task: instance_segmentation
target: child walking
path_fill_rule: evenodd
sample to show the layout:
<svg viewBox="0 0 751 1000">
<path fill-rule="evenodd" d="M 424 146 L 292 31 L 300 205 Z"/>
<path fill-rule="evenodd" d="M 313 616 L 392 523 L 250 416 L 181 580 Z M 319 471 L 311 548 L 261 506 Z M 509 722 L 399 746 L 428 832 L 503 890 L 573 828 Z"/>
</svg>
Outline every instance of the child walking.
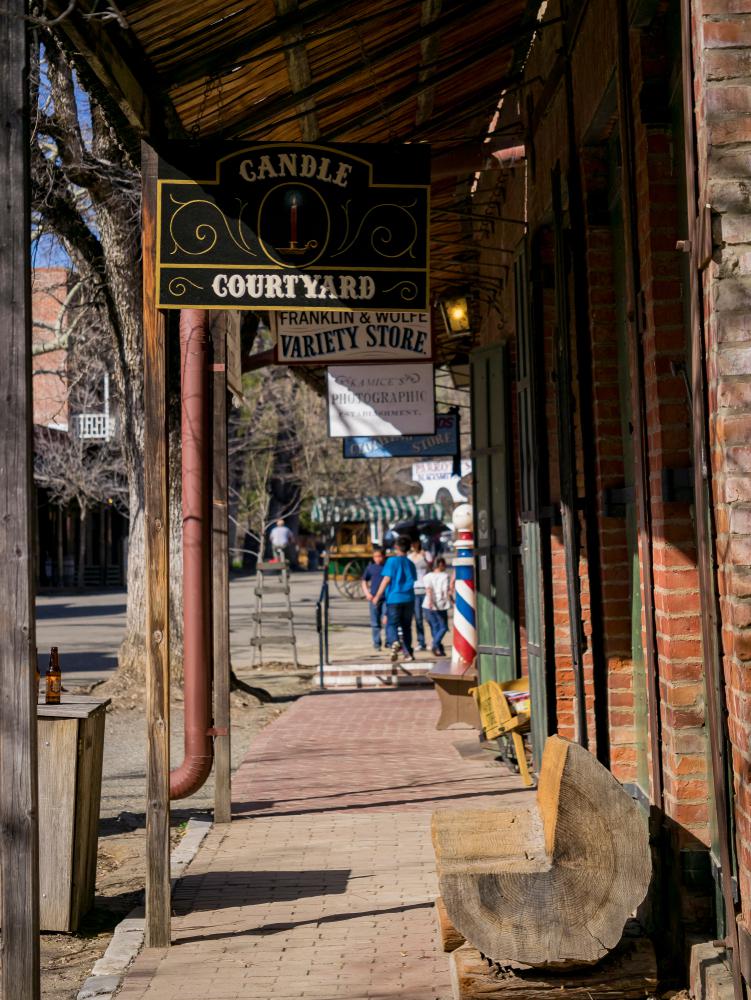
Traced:
<svg viewBox="0 0 751 1000">
<path fill-rule="evenodd" d="M 451 604 L 450 587 L 450 578 L 446 568 L 446 560 L 442 557 L 438 557 L 435 562 L 435 568 L 424 576 L 425 594 L 423 606 L 429 625 L 431 633 L 431 650 L 435 655 L 446 656 L 442 641 L 448 630 L 448 612 Z"/>
</svg>

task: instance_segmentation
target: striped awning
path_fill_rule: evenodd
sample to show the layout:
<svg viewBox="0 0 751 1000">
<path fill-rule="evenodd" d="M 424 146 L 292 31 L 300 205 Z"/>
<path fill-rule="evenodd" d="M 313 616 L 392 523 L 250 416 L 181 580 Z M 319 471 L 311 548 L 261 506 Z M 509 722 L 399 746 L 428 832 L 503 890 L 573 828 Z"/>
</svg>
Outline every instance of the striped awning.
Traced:
<svg viewBox="0 0 751 1000">
<path fill-rule="evenodd" d="M 344 522 L 361 521 L 376 522 L 380 518 L 387 525 L 412 517 L 442 519 L 444 515 L 442 506 L 438 504 L 418 504 L 414 496 L 366 496 L 355 498 L 337 498 L 324 496 L 316 498 L 311 509 L 311 520 L 320 524 L 332 524 Z"/>
</svg>

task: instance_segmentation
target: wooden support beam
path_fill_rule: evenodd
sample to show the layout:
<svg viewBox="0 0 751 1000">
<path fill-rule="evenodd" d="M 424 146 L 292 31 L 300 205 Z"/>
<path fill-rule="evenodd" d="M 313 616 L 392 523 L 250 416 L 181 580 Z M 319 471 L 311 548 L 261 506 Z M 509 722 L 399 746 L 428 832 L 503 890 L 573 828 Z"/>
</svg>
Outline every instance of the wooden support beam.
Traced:
<svg viewBox="0 0 751 1000">
<path fill-rule="evenodd" d="M 312 85 L 312 75 L 301 29 L 297 29 L 283 31 L 281 36 L 284 44 L 295 43 L 293 47 L 285 51 L 285 57 L 290 85 L 293 93 L 299 93 Z M 320 133 L 314 100 L 309 99 L 299 104 L 301 137 L 305 141 L 315 141 L 320 137 Z M 300 0 L 274 0 L 277 16 L 282 17 L 298 10 Z"/>
<path fill-rule="evenodd" d="M 624 269 L 628 331 L 632 437 L 638 525 L 645 648 L 647 667 L 646 675 L 651 779 L 650 800 L 659 815 L 662 811 L 664 790 L 662 758 L 659 658 L 654 582 L 652 514 L 652 474 L 647 415 L 648 406 L 645 379 L 644 341 L 646 318 L 642 292 L 643 287 L 639 244 L 640 238 L 637 201 L 636 128 L 633 113 L 633 99 L 627 14 L 620 0 L 616 7 L 619 49 L 616 78 L 618 97 L 618 119 L 622 166 L 620 171 L 623 224 Z"/>
<path fill-rule="evenodd" d="M 588 747 L 588 738 L 584 673 L 584 658 L 586 643 L 583 625 L 579 564 L 580 554 L 580 532 L 577 489 L 578 475 L 574 410 L 572 350 L 570 325 L 571 309 L 569 290 L 571 258 L 564 226 L 562 199 L 562 180 L 560 166 L 558 162 L 553 171 L 551 180 L 555 261 L 556 327 L 554 337 L 556 384 L 556 405 L 559 457 L 559 484 L 571 648 L 575 693 L 576 739 L 584 747 Z"/>
<path fill-rule="evenodd" d="M 430 79 L 432 72 L 432 66 L 437 60 L 440 44 L 440 36 L 432 35 L 422 41 L 420 47 L 420 67 L 417 79 L 422 83 Z M 435 88 L 431 86 L 418 94 L 415 121 L 416 128 L 422 125 L 431 117 L 433 109 Z M 422 0 L 421 25 L 427 25 L 434 21 L 441 12 L 442 0 Z"/>
<path fill-rule="evenodd" d="M 214 801 L 214 823 L 229 823 L 231 819 L 231 748 L 230 705 L 229 586 L 227 406 L 227 328 L 231 323 L 240 324 L 239 313 L 222 313 L 212 315 L 211 326 L 213 350 L 212 389 L 212 594 L 213 634 L 214 758 L 215 774 Z"/>
<path fill-rule="evenodd" d="M 73 50 L 85 62 L 86 68 L 101 84 L 129 127 L 140 137 L 149 137 L 152 143 L 168 137 L 179 138 L 184 132 L 176 112 L 159 80 L 151 62 L 141 49 L 139 42 L 126 23 L 111 23 L 91 16 L 96 5 L 90 0 L 82 0 L 75 9 L 68 11 L 68 0 L 47 0 L 46 9 L 48 16 L 61 19 L 57 29 L 67 38 Z"/>
<path fill-rule="evenodd" d="M 0 149 L 0 337 L 2 348 L 0 391 L 3 413 L 0 423 L 0 850 L 2 942 L 2 995 L 5 1000 L 40 1000 L 36 696 L 35 665 L 36 658 L 33 571 L 32 442 L 30 230 L 28 45 L 24 0 L 8 0 L 0 19 L 0 51 L 5 62 L 0 80 L 0 124 L 4 133 Z"/>
<path fill-rule="evenodd" d="M 146 817 L 147 851 L 146 892 L 146 946 L 164 948 L 170 945 L 171 926 L 169 765 L 169 690 L 170 686 L 169 627 L 169 517 L 167 375 L 167 343 L 165 314 L 156 308 L 156 242 L 157 156 L 145 142 L 142 146 L 142 229 L 145 423 L 144 427 L 145 481 L 145 515 L 147 590 L 146 644 L 147 656 L 147 792 Z"/>
</svg>

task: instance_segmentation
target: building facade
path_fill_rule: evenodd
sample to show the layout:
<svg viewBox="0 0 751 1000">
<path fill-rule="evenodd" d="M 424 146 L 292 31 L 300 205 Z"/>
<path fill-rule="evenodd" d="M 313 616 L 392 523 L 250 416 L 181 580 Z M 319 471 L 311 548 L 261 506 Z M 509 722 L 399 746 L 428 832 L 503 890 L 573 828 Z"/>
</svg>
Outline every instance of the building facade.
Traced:
<svg viewBox="0 0 751 1000">
<path fill-rule="evenodd" d="M 70 378 L 71 357 L 69 335 L 75 323 L 77 286 L 74 273 L 63 267 L 35 268 L 32 275 L 32 374 L 35 449 L 38 455 L 58 445 L 63 449 L 69 436 L 74 434 L 82 443 L 81 456 L 115 433 L 115 421 L 110 414 L 108 377 L 105 373 L 103 387 L 87 387 L 82 394 L 79 377 Z M 59 503 L 38 474 L 35 489 L 37 514 L 36 535 L 36 577 L 38 586 L 44 588 L 72 587 L 81 584 L 95 587 L 124 585 L 127 554 L 127 521 L 111 502 L 97 502 L 82 522 L 77 502 Z M 77 402 L 96 398 L 96 412 L 81 411 Z M 83 572 L 78 572 L 83 561 Z"/>
<path fill-rule="evenodd" d="M 481 343 L 471 354 L 480 667 L 483 680 L 530 673 L 536 757 L 548 732 L 584 741 L 644 806 L 655 849 L 657 879 L 648 916 L 680 965 L 696 939 L 727 939 L 728 982 L 750 973 L 745 929 L 751 919 L 751 830 L 749 708 L 751 645 L 751 201 L 751 3 L 728 0 L 590 3 L 544 5 L 520 84 L 503 96 L 495 132 L 521 135 L 525 157 L 475 179 L 473 232 L 479 277 L 473 296 Z"/>
</svg>

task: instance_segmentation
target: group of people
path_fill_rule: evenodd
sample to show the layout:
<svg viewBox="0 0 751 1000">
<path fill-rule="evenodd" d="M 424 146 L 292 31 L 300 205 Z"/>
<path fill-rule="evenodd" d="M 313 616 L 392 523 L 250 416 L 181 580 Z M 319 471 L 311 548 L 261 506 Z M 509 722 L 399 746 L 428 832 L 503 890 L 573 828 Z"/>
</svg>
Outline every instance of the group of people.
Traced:
<svg viewBox="0 0 751 1000">
<path fill-rule="evenodd" d="M 451 580 L 443 557 L 434 558 L 423 549 L 421 543 L 403 535 L 395 542 L 395 553 L 388 557 L 380 547 L 374 547 L 372 558 L 362 577 L 363 592 L 370 605 L 370 618 L 374 649 L 381 650 L 381 629 L 385 623 L 387 647 L 393 650 L 401 649 L 408 660 L 414 660 L 414 646 L 412 640 L 412 626 L 414 621 L 418 650 L 427 650 L 425 620 L 430 628 L 430 651 L 436 655 L 446 656 L 443 640 L 448 630 L 448 614 L 453 597 Z"/>
</svg>

